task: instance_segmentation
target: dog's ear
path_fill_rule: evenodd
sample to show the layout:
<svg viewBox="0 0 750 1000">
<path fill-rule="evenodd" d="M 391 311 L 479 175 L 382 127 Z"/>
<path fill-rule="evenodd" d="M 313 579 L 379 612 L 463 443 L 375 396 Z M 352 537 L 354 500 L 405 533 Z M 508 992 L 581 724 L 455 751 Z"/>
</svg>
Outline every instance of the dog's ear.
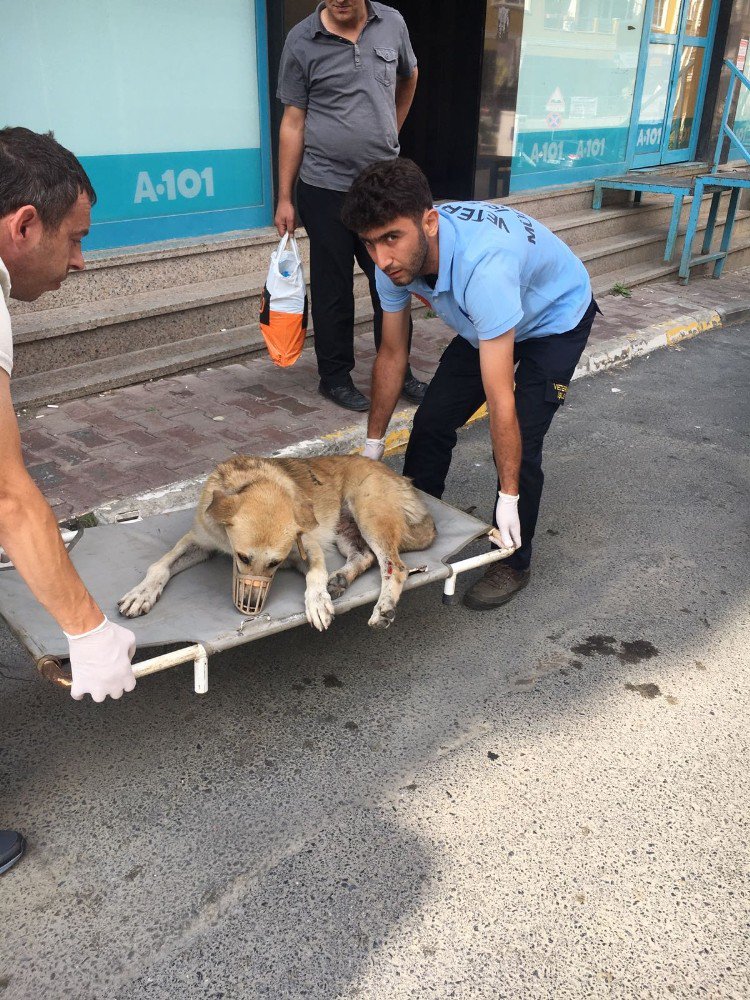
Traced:
<svg viewBox="0 0 750 1000">
<path fill-rule="evenodd" d="M 312 504 L 308 501 L 297 501 L 294 506 L 294 514 L 295 520 L 301 532 L 309 532 L 319 525 L 314 514 Z"/>
<path fill-rule="evenodd" d="M 235 495 L 229 495 L 218 490 L 214 492 L 211 502 L 207 508 L 207 512 L 217 523 L 225 525 L 230 523 L 237 510 L 238 504 L 238 497 Z"/>
</svg>

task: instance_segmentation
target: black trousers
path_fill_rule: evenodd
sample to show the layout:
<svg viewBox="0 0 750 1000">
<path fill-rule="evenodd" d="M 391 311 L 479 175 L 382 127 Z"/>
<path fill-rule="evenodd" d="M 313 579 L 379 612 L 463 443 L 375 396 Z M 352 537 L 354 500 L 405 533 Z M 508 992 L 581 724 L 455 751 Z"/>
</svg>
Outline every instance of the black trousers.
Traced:
<svg viewBox="0 0 750 1000">
<path fill-rule="evenodd" d="M 353 262 L 355 258 L 368 279 L 374 314 L 374 337 L 376 349 L 380 347 L 383 315 L 375 284 L 375 265 L 360 239 L 343 225 L 340 215 L 345 193 L 311 186 L 299 179 L 297 186 L 297 206 L 300 218 L 308 234 L 310 247 L 311 308 L 314 331 L 314 342 L 320 378 L 329 388 L 347 384 L 355 366 L 354 351 L 354 325 Z M 410 320 L 409 350 L 411 346 L 412 325 Z"/>
<path fill-rule="evenodd" d="M 518 570 L 528 568 L 543 486 L 542 455 L 543 442 L 555 413 L 564 400 L 570 380 L 587 341 L 598 307 L 593 299 L 578 325 L 566 333 L 530 339 L 515 344 L 515 400 L 522 441 L 519 493 L 519 515 L 522 545 L 506 562 Z M 411 477 L 418 488 L 438 498 L 442 496 L 454 446 L 457 441 L 457 431 L 485 401 L 478 351 L 461 336 L 456 336 L 445 350 L 422 403 L 416 412 L 404 463 L 404 475 Z"/>
</svg>

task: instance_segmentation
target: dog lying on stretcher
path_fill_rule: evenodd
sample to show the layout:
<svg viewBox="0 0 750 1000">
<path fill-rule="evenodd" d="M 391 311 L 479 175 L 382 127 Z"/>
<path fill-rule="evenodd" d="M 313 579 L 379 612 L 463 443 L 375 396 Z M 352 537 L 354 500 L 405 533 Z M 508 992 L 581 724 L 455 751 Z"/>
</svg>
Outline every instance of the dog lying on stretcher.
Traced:
<svg viewBox="0 0 750 1000">
<path fill-rule="evenodd" d="M 235 605 L 245 614 L 259 614 L 276 570 L 285 563 L 294 567 L 306 577 L 305 606 L 307 621 L 321 632 L 327 628 L 334 617 L 333 600 L 377 561 L 381 575 L 381 591 L 368 625 L 386 629 L 391 623 L 408 573 L 399 553 L 429 548 L 436 535 L 435 523 L 414 486 L 381 463 L 357 455 L 295 459 L 236 456 L 219 465 L 205 483 L 191 530 L 163 557 L 150 566 L 143 581 L 124 595 L 118 603 L 121 614 L 131 618 L 149 613 L 171 576 L 203 561 L 216 552 L 232 554 Z M 347 562 L 329 576 L 324 552 L 335 544 Z"/>
</svg>

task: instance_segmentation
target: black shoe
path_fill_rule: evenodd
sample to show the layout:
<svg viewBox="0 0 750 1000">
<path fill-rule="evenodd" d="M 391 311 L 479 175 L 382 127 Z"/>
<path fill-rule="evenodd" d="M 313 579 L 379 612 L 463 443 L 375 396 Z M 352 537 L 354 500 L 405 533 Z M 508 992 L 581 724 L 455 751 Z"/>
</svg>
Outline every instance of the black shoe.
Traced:
<svg viewBox="0 0 750 1000">
<path fill-rule="evenodd" d="M 415 404 L 420 404 L 423 400 L 429 383 L 418 380 L 412 373 L 405 378 L 402 393 L 403 397 Z"/>
<path fill-rule="evenodd" d="M 0 874 L 6 871 L 16 863 L 23 856 L 26 846 L 25 838 L 19 832 L 8 830 L 0 830 Z"/>
<path fill-rule="evenodd" d="M 487 610 L 499 607 L 513 598 L 516 593 L 527 586 L 530 578 L 530 570 L 517 570 L 503 562 L 497 562 L 489 567 L 482 578 L 475 582 L 465 593 L 463 599 L 464 605 L 473 610 Z"/>
<path fill-rule="evenodd" d="M 352 411 L 361 412 L 369 411 L 370 401 L 351 383 L 332 387 L 328 387 L 322 380 L 319 384 L 319 393 L 339 406 Z"/>
</svg>

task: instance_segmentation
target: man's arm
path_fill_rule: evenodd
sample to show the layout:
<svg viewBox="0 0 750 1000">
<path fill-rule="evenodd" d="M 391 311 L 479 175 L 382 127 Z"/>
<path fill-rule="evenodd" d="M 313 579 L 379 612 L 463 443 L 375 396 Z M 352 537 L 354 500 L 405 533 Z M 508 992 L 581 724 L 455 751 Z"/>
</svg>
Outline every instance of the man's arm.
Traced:
<svg viewBox="0 0 750 1000">
<path fill-rule="evenodd" d="M 61 539 L 59 530 L 52 511 L 24 466 L 17 421 L 10 394 L 10 378 L 4 371 L 0 371 L 0 468 L 4 469 L 0 483 L 0 543 L 37 599 L 55 619 L 64 631 L 71 634 L 87 632 L 100 624 L 105 616 L 84 586 L 70 560 Z"/>
<path fill-rule="evenodd" d="M 402 390 L 408 361 L 408 340 L 409 318 L 411 309 L 410 304 L 399 312 L 384 312 L 383 316 L 381 344 L 373 367 L 370 410 L 369 414 L 367 435 L 369 439 L 384 439 L 388 424 Z"/>
<path fill-rule="evenodd" d="M 401 77 L 397 78 L 395 93 L 395 98 L 397 125 L 399 133 L 411 107 L 416 89 L 418 76 L 418 71 L 415 66 L 410 77 Z"/>
<path fill-rule="evenodd" d="M 0 492 L 0 543 L 33 594 L 58 623 L 69 639 L 73 674 L 72 695 L 78 699 L 88 692 L 99 702 L 106 696 L 120 697 L 124 690 L 132 690 L 136 682 L 129 664 L 135 648 L 133 633 L 108 621 L 84 585 L 70 560 L 51 509 L 25 468 L 22 455 L 19 430 L 10 392 L 10 379 L 6 371 L 0 370 Z"/>
<path fill-rule="evenodd" d="M 488 405 L 493 452 L 500 482 L 500 493 L 496 509 L 496 517 L 503 544 L 509 546 L 520 546 L 521 542 L 517 508 L 522 447 L 521 436 L 516 411 L 514 392 L 514 329 L 497 337 L 479 341 L 480 365 L 483 384 Z"/>
<path fill-rule="evenodd" d="M 285 108 L 280 127 L 279 140 L 279 168 L 278 201 L 274 222 L 281 237 L 287 232 L 292 236 L 297 226 L 293 202 L 293 191 L 302 160 L 304 149 L 304 135 L 306 115 L 306 110 L 288 104 Z"/>
</svg>

